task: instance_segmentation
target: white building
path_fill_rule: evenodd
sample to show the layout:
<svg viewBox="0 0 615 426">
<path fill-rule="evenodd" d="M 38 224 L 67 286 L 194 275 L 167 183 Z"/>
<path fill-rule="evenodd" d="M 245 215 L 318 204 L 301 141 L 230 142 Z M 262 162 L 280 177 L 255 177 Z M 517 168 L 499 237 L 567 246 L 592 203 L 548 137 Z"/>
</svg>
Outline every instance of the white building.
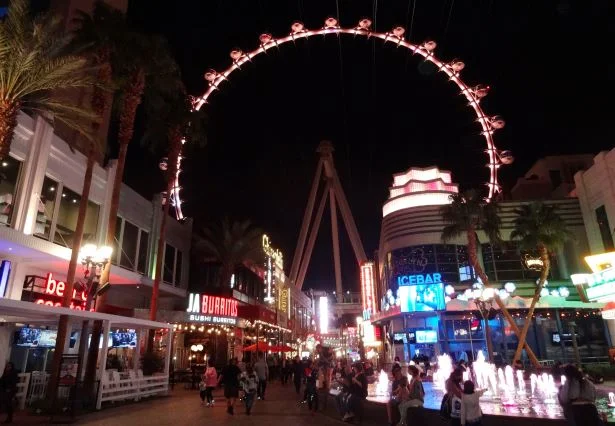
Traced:
<svg viewBox="0 0 615 426">
<path fill-rule="evenodd" d="M 61 302 L 60 290 L 52 283 L 65 280 L 71 253 L 72 238 L 75 229 L 86 164 L 86 157 L 78 152 L 72 152 L 66 143 L 55 134 L 53 128 L 43 119 L 20 114 L 10 154 L 0 165 L 0 225 L 0 297 L 29 302 L 53 305 Z M 162 211 L 159 197 L 150 202 L 126 186 L 122 186 L 116 235 L 117 241 L 113 257 L 107 302 L 115 312 L 131 316 L 131 308 L 149 308 L 156 255 L 162 255 L 165 267 L 160 292 L 160 309 L 184 308 L 189 269 L 189 258 L 192 224 L 190 220 L 180 223 L 170 218 L 167 231 L 165 253 L 156 253 Z M 107 168 L 95 167 L 85 224 L 84 241 L 103 245 L 109 211 L 116 163 L 112 161 Z M 0 327 L 0 366 L 8 359 L 12 327 Z M 77 273 L 77 279 L 83 278 L 81 266 Z M 77 307 L 80 303 L 78 295 L 73 302 Z"/>
<path fill-rule="evenodd" d="M 590 250 L 592 255 L 614 250 L 613 234 L 615 225 L 615 148 L 609 151 L 603 151 L 594 157 L 593 164 L 587 170 L 577 172 L 574 177 L 576 186 L 576 191 L 582 210 Z"/>
</svg>

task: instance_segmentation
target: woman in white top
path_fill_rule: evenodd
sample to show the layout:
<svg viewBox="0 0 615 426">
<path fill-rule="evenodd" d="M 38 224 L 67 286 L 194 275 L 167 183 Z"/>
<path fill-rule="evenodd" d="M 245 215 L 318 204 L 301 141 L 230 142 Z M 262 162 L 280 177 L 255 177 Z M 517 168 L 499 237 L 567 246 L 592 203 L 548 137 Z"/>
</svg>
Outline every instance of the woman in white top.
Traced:
<svg viewBox="0 0 615 426">
<path fill-rule="evenodd" d="M 595 405 L 596 393 L 594 384 L 588 379 L 584 375 L 576 366 L 570 364 L 565 366 L 563 371 L 567 381 L 560 387 L 558 394 L 558 399 L 564 410 L 564 414 L 566 418 L 571 425 L 596 426 L 602 425 L 602 421 Z"/>
<path fill-rule="evenodd" d="M 481 426 L 482 412 L 480 406 L 479 398 L 482 396 L 485 390 L 475 390 L 475 386 L 473 382 L 468 380 L 464 382 L 463 394 L 461 400 L 461 416 L 460 420 L 462 426 Z"/>
</svg>

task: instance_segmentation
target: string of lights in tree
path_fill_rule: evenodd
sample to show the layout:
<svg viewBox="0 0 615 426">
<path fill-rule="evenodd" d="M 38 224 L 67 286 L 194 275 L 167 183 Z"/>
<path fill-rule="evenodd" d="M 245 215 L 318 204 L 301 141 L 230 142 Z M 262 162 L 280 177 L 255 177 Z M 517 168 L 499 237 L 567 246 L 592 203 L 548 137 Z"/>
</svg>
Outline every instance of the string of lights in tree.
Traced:
<svg viewBox="0 0 615 426">
<path fill-rule="evenodd" d="M 510 151 L 499 151 L 495 145 L 493 135 L 496 130 L 502 129 L 505 125 L 505 121 L 499 116 L 487 116 L 480 105 L 480 100 L 486 96 L 491 88 L 487 85 L 468 85 L 460 78 L 460 73 L 465 67 L 465 63 L 459 59 L 444 61 L 437 58 L 434 53 L 437 43 L 431 39 L 419 44 L 415 44 L 405 39 L 405 28 L 398 26 L 387 32 L 376 32 L 371 30 L 372 20 L 367 18 L 361 19 L 356 26 L 342 29 L 337 18 L 330 17 L 325 20 L 323 28 L 311 30 L 306 28 L 303 23 L 296 21 L 291 26 L 291 31 L 289 35 L 276 38 L 268 33 L 264 33 L 259 36 L 259 47 L 249 52 L 236 48 L 229 53 L 233 64 L 222 72 L 208 70 L 204 76 L 210 86 L 203 95 L 193 101 L 194 110 L 198 110 L 207 103 L 208 99 L 233 72 L 252 62 L 255 57 L 272 49 L 277 49 L 284 44 L 318 35 L 348 35 L 382 40 L 386 43 L 391 43 L 398 47 L 404 47 L 412 54 L 421 56 L 424 60 L 432 63 L 442 72 L 458 87 L 460 94 L 466 98 L 468 105 L 473 111 L 481 127 L 481 134 L 486 142 L 486 152 L 488 159 L 489 178 L 487 183 L 489 200 L 502 189 L 498 181 L 498 170 L 500 166 L 512 163 L 515 159 Z M 173 193 L 171 194 L 177 217 L 180 221 L 183 217 L 179 193 L 180 189 L 179 181 L 181 158 L 180 154 Z"/>
<path fill-rule="evenodd" d="M 278 325 L 265 322 L 260 320 L 256 320 L 252 322 L 248 320 L 245 320 L 246 327 L 253 328 L 258 327 L 259 330 L 263 330 L 269 332 L 276 332 L 281 331 L 289 333 L 293 330 L 291 330 Z"/>
</svg>

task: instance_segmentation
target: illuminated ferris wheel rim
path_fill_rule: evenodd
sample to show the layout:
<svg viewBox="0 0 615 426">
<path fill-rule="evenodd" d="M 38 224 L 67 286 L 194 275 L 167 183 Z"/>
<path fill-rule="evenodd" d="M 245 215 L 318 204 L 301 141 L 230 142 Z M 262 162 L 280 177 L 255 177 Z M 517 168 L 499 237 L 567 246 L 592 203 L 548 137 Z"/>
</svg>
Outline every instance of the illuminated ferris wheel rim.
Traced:
<svg viewBox="0 0 615 426">
<path fill-rule="evenodd" d="M 257 56 L 273 48 L 277 48 L 286 43 L 319 35 L 342 34 L 375 38 L 392 43 L 399 47 L 405 47 L 413 53 L 420 55 L 426 60 L 434 64 L 437 68 L 448 76 L 449 80 L 455 83 L 463 96 L 467 99 L 481 126 L 481 132 L 486 142 L 486 153 L 488 157 L 489 180 L 486 184 L 488 188 L 488 200 L 501 191 L 498 179 L 498 169 L 503 164 L 510 164 L 513 160 L 512 154 L 508 151 L 498 151 L 494 142 L 493 135 L 495 131 L 504 127 L 505 123 L 500 116 L 487 116 L 480 105 L 480 99 L 486 96 L 489 90 L 489 86 L 479 85 L 469 86 L 460 78 L 460 71 L 466 66 L 461 60 L 455 59 L 447 63 L 437 58 L 433 52 L 437 45 L 435 41 L 430 40 L 418 45 L 404 39 L 405 28 L 397 26 L 387 33 L 371 31 L 371 20 L 366 18 L 361 20 L 357 26 L 352 28 L 342 28 L 338 23 L 338 19 L 330 17 L 325 20 L 324 26 L 320 29 L 312 30 L 306 29 L 302 23 L 297 21 L 292 24 L 290 34 L 283 37 L 275 38 L 271 34 L 265 33 L 259 36 L 260 46 L 251 52 L 245 52 L 239 49 L 234 49 L 229 53 L 233 62 L 226 70 L 219 72 L 209 69 L 204 76 L 210 85 L 203 95 L 195 99 L 193 105 L 197 111 L 206 104 L 209 98 L 232 73 L 237 70 Z M 178 161 L 178 165 L 172 197 L 178 219 L 184 219 L 181 207 L 179 179 L 181 158 L 180 154 Z"/>
</svg>

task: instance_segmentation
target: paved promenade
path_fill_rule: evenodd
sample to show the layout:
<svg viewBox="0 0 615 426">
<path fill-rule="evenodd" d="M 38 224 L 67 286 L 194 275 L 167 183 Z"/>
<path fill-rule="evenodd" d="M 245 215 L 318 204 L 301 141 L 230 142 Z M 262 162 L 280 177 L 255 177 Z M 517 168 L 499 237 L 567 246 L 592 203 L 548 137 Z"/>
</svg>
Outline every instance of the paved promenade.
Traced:
<svg viewBox="0 0 615 426">
<path fill-rule="evenodd" d="M 267 385 L 266 401 L 256 401 L 251 416 L 246 416 L 244 407 L 238 403 L 235 407 L 235 415 L 231 416 L 226 413 L 226 404 L 220 388 L 215 390 L 216 403 L 214 408 L 209 408 L 202 406 L 197 391 L 188 391 L 179 386 L 166 397 L 142 401 L 138 403 L 106 408 L 98 412 L 81 416 L 77 424 L 81 425 L 96 426 L 140 425 L 151 426 L 171 425 L 175 426 L 205 424 L 209 426 L 227 425 L 266 426 L 299 426 L 316 424 L 320 426 L 339 426 L 344 423 L 318 413 L 312 417 L 306 405 L 298 403 L 298 398 L 291 383 L 285 387 L 277 383 Z"/>
</svg>

